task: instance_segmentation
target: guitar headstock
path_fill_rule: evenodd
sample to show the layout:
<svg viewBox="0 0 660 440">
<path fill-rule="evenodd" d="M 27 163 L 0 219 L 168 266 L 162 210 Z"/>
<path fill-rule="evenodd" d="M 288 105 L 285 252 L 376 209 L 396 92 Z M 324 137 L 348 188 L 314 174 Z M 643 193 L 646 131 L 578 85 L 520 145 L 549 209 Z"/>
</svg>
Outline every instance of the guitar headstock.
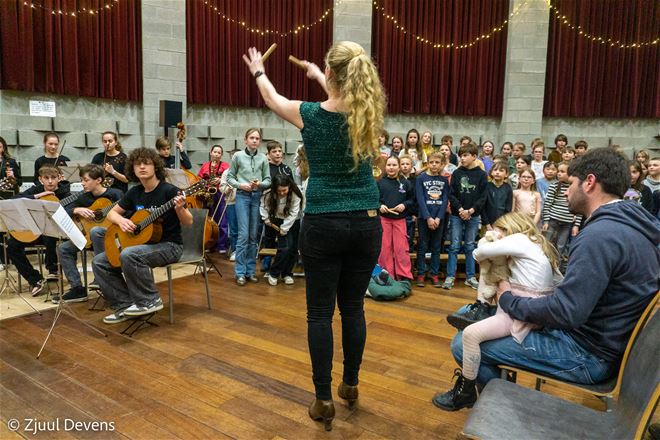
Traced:
<svg viewBox="0 0 660 440">
<path fill-rule="evenodd" d="M 6 177 L 2 179 L 0 179 L 0 191 L 7 191 L 13 189 L 16 183 L 16 179 L 13 177 Z"/>
<path fill-rule="evenodd" d="M 195 195 L 201 193 L 205 191 L 207 186 L 207 181 L 205 180 L 200 180 L 191 186 L 187 188 L 182 190 L 183 194 L 186 196 L 190 196 Z"/>
<path fill-rule="evenodd" d="M 184 123 L 182 122 L 178 122 L 176 126 L 178 130 L 176 136 L 179 142 L 183 142 L 183 141 L 186 137 L 186 128 Z"/>
</svg>

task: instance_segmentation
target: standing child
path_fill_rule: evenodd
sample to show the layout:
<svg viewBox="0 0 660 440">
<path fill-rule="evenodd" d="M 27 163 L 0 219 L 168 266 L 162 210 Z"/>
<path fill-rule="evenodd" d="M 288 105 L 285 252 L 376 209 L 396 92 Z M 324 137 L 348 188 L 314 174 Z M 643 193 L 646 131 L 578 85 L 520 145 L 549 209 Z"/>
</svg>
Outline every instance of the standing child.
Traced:
<svg viewBox="0 0 660 440">
<path fill-rule="evenodd" d="M 235 198 L 236 200 L 236 191 L 232 186 L 228 184 L 228 172 L 224 172 L 221 177 L 219 191 L 219 193 L 223 194 L 226 205 L 225 208 L 225 214 L 222 220 L 226 219 L 228 229 L 229 251 L 229 260 L 233 262 L 236 260 L 236 247 L 238 239 L 238 225 L 236 215 Z M 230 157 L 234 157 L 233 156 L 230 152 Z"/>
<path fill-rule="evenodd" d="M 290 285 L 294 283 L 293 276 L 293 270 L 297 257 L 297 249 L 294 245 L 297 239 L 300 223 L 298 216 L 301 209 L 303 196 L 296 184 L 290 177 L 284 174 L 278 174 L 273 178 L 270 190 L 265 191 L 260 203 L 260 214 L 266 228 L 274 230 L 276 234 L 277 253 L 267 275 L 268 282 L 272 286 L 276 286 L 281 276 L 285 284 Z"/>
<path fill-rule="evenodd" d="M 415 232 L 416 218 L 418 211 L 415 193 L 416 183 L 416 176 L 413 172 L 412 159 L 409 155 L 404 154 L 399 157 L 400 169 L 400 176 L 408 180 L 413 189 L 413 194 L 414 202 L 412 207 L 407 211 L 406 218 L 406 228 L 409 252 L 414 252 L 415 248 L 414 246 Z"/>
<path fill-rule="evenodd" d="M 480 159 L 484 166 L 484 171 L 488 174 L 490 174 L 491 169 L 493 165 L 494 145 L 490 140 L 483 142 L 481 150 L 482 152 Z"/>
<path fill-rule="evenodd" d="M 381 224 L 383 229 L 381 250 L 378 261 L 379 265 L 386 270 L 397 280 L 405 279 L 413 280 L 410 257 L 408 251 L 406 223 L 406 218 L 413 207 L 414 201 L 414 189 L 409 181 L 400 175 L 400 159 L 396 157 L 389 157 L 385 168 L 386 176 L 378 181 Z"/>
<path fill-rule="evenodd" d="M 498 218 L 512 210 L 513 202 L 513 191 L 510 185 L 506 182 L 508 175 L 508 165 L 497 160 L 493 166 L 490 173 L 491 181 L 487 183 L 487 193 L 486 200 L 482 214 L 481 223 L 489 230 L 493 229 L 492 225 Z"/>
<path fill-rule="evenodd" d="M 550 161 L 546 161 L 543 167 L 543 177 L 536 179 L 536 187 L 541 196 L 542 206 L 545 202 L 545 200 L 549 187 L 549 185 L 556 181 L 557 171 L 557 166 L 554 162 Z"/>
<path fill-rule="evenodd" d="M 65 166 L 70 159 L 64 155 L 58 155 L 59 151 L 60 141 L 59 137 L 55 132 L 50 132 L 45 134 L 43 139 L 44 149 L 44 155 L 36 159 L 34 163 L 34 169 L 33 182 L 37 185 L 41 184 L 39 172 L 40 168 L 47 165 L 52 167 Z"/>
<path fill-rule="evenodd" d="M 509 183 L 512 188 L 517 188 L 519 183 L 519 177 L 522 172 L 530 168 L 531 161 L 526 157 L 522 156 L 515 159 L 515 172 L 509 176 Z"/>
<path fill-rule="evenodd" d="M 410 155 L 413 161 L 413 169 L 414 174 L 418 174 L 422 171 L 424 163 L 426 163 L 427 160 L 423 150 L 420 140 L 419 132 L 415 129 L 408 130 L 406 137 L 406 143 L 404 148 L 403 153 Z"/>
<path fill-rule="evenodd" d="M 453 288 L 457 267 L 457 259 L 462 241 L 465 255 L 466 275 L 466 285 L 475 289 L 479 286 L 475 274 L 475 264 L 472 253 L 476 246 L 476 237 L 480 223 L 480 217 L 487 195 L 487 177 L 485 172 L 476 166 L 476 161 L 478 150 L 474 143 L 470 143 L 461 147 L 459 151 L 461 166 L 453 173 L 449 198 L 451 205 L 451 218 L 450 222 L 451 238 L 451 244 L 449 250 L 447 269 L 447 277 L 442 287 L 447 290 Z"/>
<path fill-rule="evenodd" d="M 390 156 L 391 154 L 391 149 L 387 144 L 389 140 L 389 134 L 384 128 L 378 138 L 380 155 L 386 158 Z"/>
<path fill-rule="evenodd" d="M 647 169 L 650 161 L 650 155 L 648 151 L 643 149 L 637 152 L 635 156 L 635 160 L 639 162 L 643 167 Z"/>
<path fill-rule="evenodd" d="M 537 176 L 541 176 L 543 173 L 543 167 L 548 161 L 543 159 L 544 157 L 544 142 L 539 142 L 532 148 L 532 154 L 531 169 L 535 174 Z"/>
<path fill-rule="evenodd" d="M 449 159 L 447 161 L 443 161 L 444 167 L 442 170 L 441 174 L 445 173 L 451 176 L 457 167 L 451 160 L 452 155 L 454 155 L 451 151 L 450 146 L 446 144 L 442 144 L 439 148 L 439 152 L 443 155 Z"/>
<path fill-rule="evenodd" d="M 499 218 L 493 226 L 503 237 L 499 240 L 482 244 L 474 253 L 474 257 L 480 261 L 496 257 L 505 256 L 510 258 L 511 278 L 510 276 L 511 291 L 515 296 L 530 297 L 538 297 L 552 292 L 558 263 L 556 251 L 540 233 L 529 217 L 515 213 L 509 213 Z M 498 307 L 496 314 L 466 327 L 462 334 L 463 350 L 463 368 L 453 389 L 447 392 L 436 394 L 432 400 L 435 406 L 444 410 L 453 411 L 472 406 L 477 399 L 476 380 L 481 359 L 480 343 L 511 335 L 517 343 L 521 344 L 534 325 L 514 319 Z"/>
<path fill-rule="evenodd" d="M 530 170 L 524 170 L 519 177 L 519 185 L 517 189 L 513 191 L 513 206 L 512 211 L 515 212 L 525 214 L 530 216 L 536 225 L 538 225 L 541 218 L 542 207 L 541 202 L 541 197 L 538 191 L 536 191 L 535 178 L 534 172 Z"/>
<path fill-rule="evenodd" d="M 575 144 L 575 157 L 579 157 L 585 155 L 588 149 L 588 144 L 586 141 L 582 140 L 578 140 Z"/>
<path fill-rule="evenodd" d="M 256 275 L 256 266 L 257 248 L 259 233 L 259 208 L 262 191 L 270 187 L 271 181 L 268 161 L 265 155 L 259 152 L 258 148 L 261 141 L 261 134 L 258 128 L 249 128 L 245 135 L 245 149 L 236 153 L 233 157 L 228 173 L 227 183 L 236 189 L 236 200 L 235 205 L 238 229 L 235 271 L 236 283 L 241 286 L 245 285 L 247 280 L 258 282 Z"/>
<path fill-rule="evenodd" d="M 429 131 L 425 131 L 422 133 L 421 140 L 421 144 L 423 152 L 425 157 L 428 158 L 433 151 L 434 153 L 433 137 L 432 133 Z"/>
<path fill-rule="evenodd" d="M 575 158 L 576 154 L 575 149 L 572 147 L 566 147 L 563 153 L 562 154 L 562 161 L 571 163 L 570 162 Z"/>
<path fill-rule="evenodd" d="M 579 226 L 582 219 L 581 215 L 572 215 L 569 210 L 567 198 L 565 194 L 569 186 L 568 166 L 568 162 L 561 162 L 558 167 L 558 181 L 550 185 L 543 207 L 543 223 L 542 230 L 544 235 L 557 249 L 561 257 L 564 258 L 566 254 L 568 241 L 571 235 L 577 235 Z"/>
<path fill-rule="evenodd" d="M 165 136 L 160 136 L 156 142 L 155 147 L 164 163 L 165 167 L 171 169 L 175 168 L 176 158 L 174 154 L 171 154 L 171 141 Z M 180 152 L 180 166 L 188 170 L 192 169 L 192 165 L 189 158 L 184 150 L 181 142 L 177 141 L 175 144 L 175 148 Z"/>
<path fill-rule="evenodd" d="M 394 136 L 392 139 L 392 144 L 390 152 L 390 156 L 394 156 L 398 157 L 402 153 L 403 145 L 403 139 L 399 136 Z"/>
<path fill-rule="evenodd" d="M 118 140 L 118 136 L 115 132 L 107 131 L 102 134 L 102 140 L 104 151 L 93 156 L 91 163 L 101 165 L 105 172 L 103 177 L 105 182 L 111 182 L 110 188 L 118 189 L 123 195 L 128 189 L 128 179 L 125 175 L 125 164 L 128 156 L 122 151 L 122 147 Z"/>
<path fill-rule="evenodd" d="M 564 134 L 560 134 L 556 136 L 554 141 L 555 145 L 555 149 L 548 155 L 548 160 L 554 162 L 558 165 L 562 160 L 562 155 L 566 147 L 567 143 L 567 138 Z"/>
<path fill-rule="evenodd" d="M 644 176 L 641 163 L 637 161 L 628 161 L 629 169 L 631 177 L 631 185 L 624 195 L 624 200 L 632 200 L 640 204 L 648 211 L 653 214 L 655 211 L 652 191 L 647 186 L 643 184 L 643 180 Z"/>
<path fill-rule="evenodd" d="M 419 238 L 417 254 L 417 266 L 418 272 L 417 285 L 423 287 L 427 269 L 425 258 L 426 252 L 430 247 L 431 257 L 430 276 L 434 287 L 440 287 L 439 275 L 440 269 L 440 255 L 444 228 L 442 224 L 444 222 L 450 188 L 449 179 L 441 175 L 442 169 L 442 153 L 431 153 L 428 164 L 428 169 L 417 177 L 415 189 L 418 209 L 418 220 Z"/>
<path fill-rule="evenodd" d="M 660 189 L 660 157 L 654 157 L 649 160 L 648 164 L 648 168 L 646 179 L 642 182 L 654 193 Z"/>
<path fill-rule="evenodd" d="M 209 214 L 213 216 L 213 220 L 219 227 L 219 233 L 215 248 L 218 252 L 225 252 L 230 249 L 229 240 L 228 222 L 226 215 L 223 216 L 227 202 L 227 196 L 223 195 L 223 191 L 219 190 L 213 196 L 213 200 L 209 207 Z M 198 173 L 198 176 L 209 181 L 209 186 L 219 189 L 222 177 L 225 172 L 229 167 L 228 162 L 222 162 L 223 148 L 220 144 L 213 145 L 209 153 L 209 161 L 203 163 Z"/>
<path fill-rule="evenodd" d="M 458 165 L 458 156 L 452 150 L 453 141 L 453 137 L 449 135 L 444 135 L 441 139 L 441 145 L 446 145 L 449 149 L 448 155 L 449 159 L 449 162 L 453 165 L 457 167 Z"/>
</svg>

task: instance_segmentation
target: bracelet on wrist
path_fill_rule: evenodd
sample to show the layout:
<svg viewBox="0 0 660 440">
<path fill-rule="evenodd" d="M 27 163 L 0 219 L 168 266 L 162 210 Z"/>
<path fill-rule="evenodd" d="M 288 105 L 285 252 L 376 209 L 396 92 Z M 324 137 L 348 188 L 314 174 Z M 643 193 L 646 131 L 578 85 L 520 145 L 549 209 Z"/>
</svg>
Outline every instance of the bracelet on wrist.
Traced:
<svg viewBox="0 0 660 440">
<path fill-rule="evenodd" d="M 264 72 L 260 70 L 259 70 L 257 71 L 253 74 L 254 79 L 255 78 L 256 79 L 261 76 L 264 75 Z"/>
</svg>

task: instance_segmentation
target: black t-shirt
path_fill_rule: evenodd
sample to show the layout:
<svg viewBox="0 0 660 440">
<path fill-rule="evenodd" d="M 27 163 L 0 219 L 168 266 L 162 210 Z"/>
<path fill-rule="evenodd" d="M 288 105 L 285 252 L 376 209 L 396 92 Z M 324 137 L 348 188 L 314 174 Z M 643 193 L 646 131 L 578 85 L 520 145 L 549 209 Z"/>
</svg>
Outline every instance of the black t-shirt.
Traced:
<svg viewBox="0 0 660 440">
<path fill-rule="evenodd" d="M 94 202 L 100 198 L 105 198 L 109 200 L 113 203 L 121 199 L 123 195 L 123 193 L 116 189 L 112 188 L 108 188 L 104 193 L 98 196 L 94 196 L 93 192 L 86 192 L 84 193 L 70 205 L 68 206 L 67 211 L 69 215 L 73 215 L 73 211 L 75 208 L 82 207 L 87 208 L 91 206 Z"/>
<path fill-rule="evenodd" d="M 125 175 L 125 166 L 127 158 L 126 154 L 122 152 L 114 156 L 107 156 L 102 152 L 93 156 L 91 163 L 99 165 L 103 167 L 105 163 L 109 163 L 119 173 Z M 123 195 L 128 189 L 128 183 L 125 183 L 110 175 L 107 176 L 114 180 L 110 187 L 119 190 Z"/>
<path fill-rule="evenodd" d="M 34 166 L 34 171 L 33 182 L 38 185 L 39 181 L 39 174 L 38 172 L 41 167 L 45 165 L 58 166 L 66 166 L 67 162 L 71 160 L 67 156 L 61 155 L 57 158 L 49 158 L 44 155 L 35 160 Z"/>
<path fill-rule="evenodd" d="M 170 201 L 176 196 L 179 191 L 177 187 L 169 183 L 161 181 L 151 192 L 145 192 L 144 188 L 141 184 L 133 187 L 122 197 L 118 204 L 123 210 L 132 212 L 143 209 L 147 209 L 151 211 Z M 178 217 L 172 205 L 161 217 L 159 221 L 162 221 L 163 233 L 161 241 L 165 241 L 182 244 L 181 227 Z"/>
<path fill-rule="evenodd" d="M 181 165 L 188 170 L 192 169 L 192 165 L 189 158 L 185 152 L 180 152 L 180 165 Z M 175 169 L 175 156 L 173 152 L 172 154 L 166 158 L 161 156 L 166 168 Z"/>
</svg>

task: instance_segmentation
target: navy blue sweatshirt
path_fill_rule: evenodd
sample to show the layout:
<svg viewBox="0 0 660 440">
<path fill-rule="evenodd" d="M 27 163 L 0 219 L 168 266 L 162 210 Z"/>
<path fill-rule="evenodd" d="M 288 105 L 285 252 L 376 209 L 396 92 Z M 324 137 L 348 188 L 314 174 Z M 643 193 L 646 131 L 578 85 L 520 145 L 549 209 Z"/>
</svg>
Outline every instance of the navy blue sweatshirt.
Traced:
<svg viewBox="0 0 660 440">
<path fill-rule="evenodd" d="M 487 192 L 486 193 L 487 177 L 485 172 L 476 166 L 470 169 L 461 166 L 453 172 L 451 182 L 451 190 L 449 196 L 449 200 L 451 204 L 451 213 L 455 216 L 459 216 L 459 208 L 467 209 L 474 208 L 474 216 L 480 215 L 485 204 Z"/>
<path fill-rule="evenodd" d="M 551 294 L 537 298 L 523 298 L 506 292 L 500 297 L 499 304 L 505 312 L 515 319 L 554 328 L 566 329 L 576 342 L 587 351 L 607 361 L 620 362 L 629 337 L 641 314 L 660 287 L 660 223 L 640 205 L 626 202 L 616 202 L 604 205 L 595 210 L 586 222 L 583 230 L 572 240 L 567 271 L 564 279 Z"/>
<path fill-rule="evenodd" d="M 403 203 L 406 209 L 399 214 L 385 213 L 380 213 L 381 216 L 392 219 L 403 219 L 408 215 L 414 204 L 414 190 L 411 184 L 406 178 L 402 177 L 398 179 L 391 179 L 386 176 L 378 181 L 379 194 L 379 204 L 392 208 Z"/>
<path fill-rule="evenodd" d="M 443 221 L 445 215 L 450 189 L 449 180 L 445 177 L 440 175 L 434 176 L 430 176 L 426 171 L 416 177 L 416 185 L 415 192 L 418 210 L 418 217 L 425 220 L 429 218 L 438 218 Z"/>
<path fill-rule="evenodd" d="M 513 190 L 509 184 L 505 182 L 498 188 L 493 182 L 488 182 L 486 188 L 487 195 L 485 204 L 483 209 L 481 212 L 481 223 L 484 225 L 491 225 L 501 216 L 507 213 L 511 212 L 513 200 Z"/>
</svg>

